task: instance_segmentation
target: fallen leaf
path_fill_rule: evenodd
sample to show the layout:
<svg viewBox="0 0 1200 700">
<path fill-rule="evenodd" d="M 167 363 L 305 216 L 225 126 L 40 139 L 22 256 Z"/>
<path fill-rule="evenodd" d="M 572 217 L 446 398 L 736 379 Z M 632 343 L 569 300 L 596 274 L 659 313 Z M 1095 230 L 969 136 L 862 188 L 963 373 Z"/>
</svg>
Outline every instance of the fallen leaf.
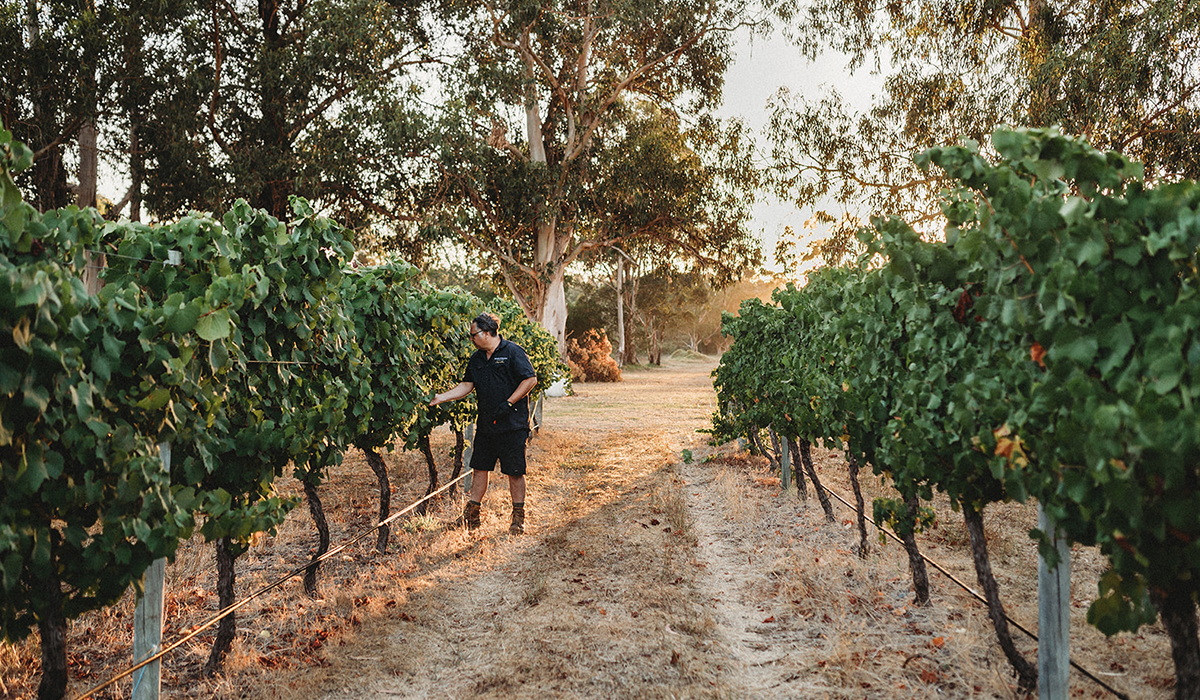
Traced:
<svg viewBox="0 0 1200 700">
<path fill-rule="evenodd" d="M 945 640 L 943 637 L 939 636 L 932 639 L 931 641 L 931 645 L 936 648 L 940 648 L 944 646 Z"/>
<path fill-rule="evenodd" d="M 775 621 L 775 616 L 771 616 L 763 620 L 763 624 L 770 623 L 774 623 Z"/>
</svg>

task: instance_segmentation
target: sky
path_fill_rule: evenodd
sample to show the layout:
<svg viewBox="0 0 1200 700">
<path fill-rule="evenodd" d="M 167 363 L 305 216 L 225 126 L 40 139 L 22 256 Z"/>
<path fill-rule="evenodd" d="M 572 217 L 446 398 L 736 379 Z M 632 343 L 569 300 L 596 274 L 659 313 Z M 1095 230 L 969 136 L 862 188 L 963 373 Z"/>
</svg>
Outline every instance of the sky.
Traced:
<svg viewBox="0 0 1200 700">
<path fill-rule="evenodd" d="M 739 117 L 755 132 L 757 141 L 761 144 L 766 140 L 764 130 L 767 125 L 767 101 L 783 87 L 814 100 L 831 89 L 838 90 L 847 103 L 856 110 L 864 111 L 870 107 L 874 95 L 882 84 L 882 77 L 870 75 L 865 68 L 852 75 L 845 68 L 847 59 L 840 54 L 826 53 L 813 62 L 802 56 L 798 49 L 777 33 L 767 37 L 755 37 L 752 42 L 745 33 L 738 43 L 736 59 L 726 76 L 723 106 L 717 112 L 720 117 Z M 756 203 L 751 226 L 763 242 L 764 257 L 769 269 L 775 269 L 773 254 L 778 235 L 789 225 L 799 232 L 811 212 L 797 210 L 794 205 L 771 198 Z"/>
<path fill-rule="evenodd" d="M 883 80 L 862 69 L 852 75 L 845 70 L 846 57 L 833 53 L 826 53 L 813 62 L 802 56 L 798 50 L 776 31 L 766 37 L 751 37 L 747 30 L 738 30 L 742 33 L 736 44 L 736 57 L 726 76 L 723 105 L 717 111 L 718 117 L 739 117 L 755 132 L 757 141 L 762 145 L 766 140 L 764 130 L 767 125 L 767 102 L 782 87 L 815 100 L 831 88 L 836 88 L 848 104 L 858 110 L 866 110 Z M 777 236 L 789 225 L 799 232 L 811 212 L 797 210 L 793 205 L 764 196 L 755 204 L 751 228 L 763 242 L 763 253 L 768 268 L 774 269 L 773 254 Z M 107 196 L 120 199 L 128 185 L 122 176 L 102 163 L 100 177 L 100 191 Z"/>
</svg>

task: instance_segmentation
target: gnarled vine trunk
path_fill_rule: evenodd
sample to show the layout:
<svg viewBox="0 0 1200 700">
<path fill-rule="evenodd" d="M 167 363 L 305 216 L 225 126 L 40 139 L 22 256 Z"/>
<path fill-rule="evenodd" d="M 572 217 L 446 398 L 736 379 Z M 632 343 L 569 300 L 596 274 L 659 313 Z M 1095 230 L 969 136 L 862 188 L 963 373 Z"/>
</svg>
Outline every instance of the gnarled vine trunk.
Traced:
<svg viewBox="0 0 1200 700">
<path fill-rule="evenodd" d="M 327 520 L 324 515 L 322 503 L 318 494 L 316 485 L 305 481 L 304 488 L 312 519 L 317 530 L 319 539 L 317 551 L 312 555 L 312 561 L 305 571 L 304 580 L 305 593 L 314 598 L 317 594 L 317 576 L 320 563 L 319 559 L 329 550 L 330 536 Z"/>
<path fill-rule="evenodd" d="M 928 606 L 931 602 L 930 598 L 927 568 L 915 538 L 915 530 L 920 517 L 920 499 L 915 493 L 905 496 L 904 501 L 906 508 L 909 526 L 902 529 L 900 535 L 909 560 L 910 570 L 912 576 L 915 596 L 915 603 L 920 606 Z"/>
<path fill-rule="evenodd" d="M 859 557 L 865 560 L 869 552 L 869 545 L 866 528 L 865 503 L 859 480 L 860 466 L 856 456 L 853 452 L 847 451 L 846 455 L 849 468 L 849 473 L 856 504 L 856 518 L 860 536 Z"/>
<path fill-rule="evenodd" d="M 808 495 L 806 482 L 804 476 L 804 471 L 802 459 L 800 456 L 797 440 L 794 438 L 788 438 L 787 445 L 791 459 L 792 468 L 794 476 L 794 481 L 797 487 L 798 493 L 802 500 L 807 501 Z"/>
<path fill-rule="evenodd" d="M 236 557 L 233 553 L 232 539 L 227 536 L 216 540 L 215 545 L 218 574 L 217 584 L 218 602 L 220 610 L 227 608 L 235 603 Z M 219 621 L 212 649 L 203 670 L 204 675 L 212 677 L 219 670 L 232 644 L 236 631 L 236 613 L 231 613 Z"/>
<path fill-rule="evenodd" d="M 1196 604 L 1190 590 L 1176 588 L 1170 591 L 1153 590 L 1151 597 L 1170 639 L 1176 677 L 1175 700 L 1200 700 L 1200 637 L 1198 631 Z"/>
<path fill-rule="evenodd" d="M 977 579 L 986 599 L 989 613 L 1001 647 L 1013 668 L 1018 680 L 1019 687 L 1026 692 L 1033 692 L 1037 687 L 1038 672 L 1036 666 L 1025 659 L 1016 648 L 1011 636 L 1003 606 L 999 598 L 998 585 L 991 570 L 981 512 L 976 510 L 967 504 L 963 504 L 963 513 L 970 539 Z"/>
<path fill-rule="evenodd" d="M 419 436 L 418 441 L 419 447 L 425 457 L 429 475 L 429 484 L 424 495 L 428 496 L 434 492 L 439 486 L 439 482 L 436 462 L 431 448 L 429 434 Z M 425 515 L 428 511 L 429 500 L 425 500 L 413 511 L 418 515 Z"/>
<path fill-rule="evenodd" d="M 453 469 L 449 480 L 453 481 L 459 477 L 464 466 L 465 437 L 462 430 L 454 428 L 455 440 L 455 444 L 453 462 Z"/>
<path fill-rule="evenodd" d="M 45 604 L 38 612 L 38 628 L 41 639 L 41 652 L 42 676 L 39 684 L 38 700 L 58 700 L 65 696 L 68 680 L 66 649 L 66 621 L 63 611 L 62 585 L 56 569 L 58 532 L 51 528 L 51 554 L 48 575 L 35 583 L 43 589 Z"/>
<path fill-rule="evenodd" d="M 381 523 L 390 516 L 390 498 L 391 490 L 386 465 L 381 455 L 372 447 L 360 447 L 364 453 L 368 464 L 377 477 L 380 493 L 380 501 L 378 518 Z M 377 535 L 376 550 L 381 554 L 385 554 L 390 534 L 390 525 L 380 525 Z"/>
<path fill-rule="evenodd" d="M 816 492 L 825 514 L 827 521 L 831 522 L 835 522 L 835 518 L 829 498 L 821 484 L 815 470 L 811 455 L 811 443 L 807 440 L 801 438 L 798 442 L 803 465 L 806 472 L 813 483 Z"/>
</svg>

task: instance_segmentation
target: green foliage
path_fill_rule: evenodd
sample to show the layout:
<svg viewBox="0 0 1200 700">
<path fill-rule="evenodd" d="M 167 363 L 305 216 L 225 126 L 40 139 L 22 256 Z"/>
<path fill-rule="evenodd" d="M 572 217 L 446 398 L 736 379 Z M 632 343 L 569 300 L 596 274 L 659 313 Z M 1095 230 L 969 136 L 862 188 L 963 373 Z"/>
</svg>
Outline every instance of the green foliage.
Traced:
<svg viewBox="0 0 1200 700">
<path fill-rule="evenodd" d="M 1197 595 L 1200 578 L 1200 432 L 1195 399 L 1200 388 L 1200 213 L 1200 187 L 1190 182 L 1146 185 L 1141 166 L 1118 154 L 1101 152 L 1055 130 L 996 130 L 991 143 L 1002 159 L 992 164 L 972 145 L 931 149 L 916 158 L 920 168 L 936 166 L 959 184 L 941 202 L 948 222 L 945 242 L 925 242 L 901 219 L 879 220 L 859 237 L 868 251 L 857 267 L 818 271 L 803 289 L 778 290 L 775 305 L 747 302 L 738 318 L 726 317 L 725 330 L 736 340 L 714 374 L 721 409 L 714 417 L 714 437 L 727 440 L 764 426 L 810 440 L 836 438 L 891 479 L 901 494 L 928 497 L 938 488 L 958 506 L 979 511 L 990 502 L 1036 497 L 1073 542 L 1098 545 L 1111 564 L 1088 620 L 1109 634 L 1153 621 L 1149 593 Z M 877 521 L 899 520 L 903 502 L 876 502 Z"/>
<path fill-rule="evenodd" d="M 81 280 L 85 249 L 97 246 L 105 226 L 93 210 L 64 209 L 39 214 L 21 200 L 10 171 L 30 164 L 29 151 L 0 130 L 0 145 L 5 157 L 0 167 L 0 215 L 6 227 L 0 242 L 0 464 L 0 591 L 0 636 L 9 641 L 24 638 L 36 620 L 71 617 L 116 601 L 154 559 L 172 555 L 180 538 L 191 534 L 196 491 L 174 484 L 161 464 L 155 442 L 195 430 L 196 416 L 183 407 L 201 397 L 189 372 L 184 330 L 169 327 L 167 310 L 151 305 L 137 285 L 112 285 L 99 298 L 88 294 Z"/>
<path fill-rule="evenodd" d="M 206 539 L 230 538 L 236 555 L 254 534 L 276 527 L 296 501 L 277 496 L 273 482 L 290 463 L 299 479 L 316 485 L 349 444 L 387 445 L 446 421 L 466 422 L 469 404 L 431 415 L 426 406 L 435 386 L 456 381 L 471 350 L 466 325 L 484 306 L 471 294 L 431 287 L 412 266 L 398 262 L 345 273 L 353 251 L 346 228 L 315 214 L 305 199 L 293 198 L 287 223 L 239 201 L 222 219 L 194 213 L 164 226 L 104 222 L 93 209 L 66 208 L 40 214 L 22 200 L 10 172 L 31 163 L 30 150 L 0 130 L 0 222 L 0 302 L 0 583 L 4 592 L 0 618 L 4 639 L 20 639 L 56 609 L 68 619 L 117 599 L 154 559 L 171 556 L 201 514 Z M 564 374 L 553 339 L 510 302 L 498 302 L 509 336 L 526 347 L 545 387 Z M 109 254 L 100 294 L 90 296 L 79 278 L 100 250 Z M 163 470 L 156 445 L 172 444 L 171 470 Z M 45 592 L 63 589 L 61 604 Z"/>
<path fill-rule="evenodd" d="M 848 71 L 879 73 L 878 87 L 867 106 L 857 106 L 836 85 L 815 99 L 783 92 L 769 104 L 773 177 L 778 193 L 802 207 L 829 207 L 830 200 L 843 204 L 838 209 L 900 216 L 924 233 L 936 233 L 938 192 L 949 183 L 940 171 L 920 171 L 908 154 L 969 139 L 984 144 L 994 129 L 1003 124 L 1058 125 L 1070 133 L 1086 134 L 1099 148 L 1118 150 L 1145 163 L 1154 178 L 1200 178 L 1197 132 L 1200 90 L 1200 4 L 1155 0 L 1139 3 L 1048 0 L 1036 3 L 947 3 L 929 0 L 884 5 L 817 0 L 811 3 L 775 3 L 784 31 L 810 59 L 830 48 L 845 56 Z M 845 251 L 847 222 L 820 212 L 812 221 L 833 224 L 830 245 L 814 245 L 815 251 L 834 258 Z"/>
<path fill-rule="evenodd" d="M 1004 159 L 994 166 L 979 158 L 973 147 L 933 149 L 920 162 L 936 164 L 962 183 L 945 205 L 964 274 L 987 291 L 976 308 L 1010 347 L 1013 367 L 1028 380 L 1014 383 L 1013 394 L 1022 410 L 1011 410 L 1007 426 L 1026 452 L 1046 467 L 1023 475 L 1025 486 L 1075 541 L 1099 544 L 1122 583 L 1107 586 L 1093 616 L 1106 629 L 1130 628 L 1145 616 L 1116 610 L 1110 598 L 1127 593 L 1131 611 L 1144 607 L 1132 593 L 1141 587 L 1197 593 L 1200 522 L 1197 518 L 1200 425 L 1193 399 L 1200 388 L 1200 319 L 1197 254 L 1200 238 L 1200 187 L 1190 182 L 1146 186 L 1139 165 L 1118 154 L 1098 152 L 1082 141 L 1048 130 L 997 131 L 992 141 Z M 1020 470 L 1019 453 L 1007 454 L 1006 470 Z"/>
</svg>

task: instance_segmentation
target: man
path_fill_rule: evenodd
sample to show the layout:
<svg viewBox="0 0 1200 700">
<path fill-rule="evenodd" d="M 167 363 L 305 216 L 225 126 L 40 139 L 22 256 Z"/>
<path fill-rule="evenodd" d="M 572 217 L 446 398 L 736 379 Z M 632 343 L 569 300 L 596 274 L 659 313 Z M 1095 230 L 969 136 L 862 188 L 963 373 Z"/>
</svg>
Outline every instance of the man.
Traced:
<svg viewBox="0 0 1200 700">
<path fill-rule="evenodd" d="M 499 320 L 495 314 L 483 313 L 470 324 L 470 337 L 477 350 L 470 359 L 461 382 L 451 389 L 432 398 L 430 406 L 466 397 L 472 390 L 476 391 L 478 413 L 475 442 L 470 465 L 473 473 L 470 498 L 457 525 L 465 524 L 471 531 L 479 527 L 481 502 L 487 487 L 490 473 L 498 460 L 502 473 L 508 476 L 513 505 L 510 534 L 524 533 L 524 512 L 526 463 L 525 446 L 530 432 L 527 396 L 537 383 L 536 375 L 523 348 L 498 336 Z"/>
</svg>

